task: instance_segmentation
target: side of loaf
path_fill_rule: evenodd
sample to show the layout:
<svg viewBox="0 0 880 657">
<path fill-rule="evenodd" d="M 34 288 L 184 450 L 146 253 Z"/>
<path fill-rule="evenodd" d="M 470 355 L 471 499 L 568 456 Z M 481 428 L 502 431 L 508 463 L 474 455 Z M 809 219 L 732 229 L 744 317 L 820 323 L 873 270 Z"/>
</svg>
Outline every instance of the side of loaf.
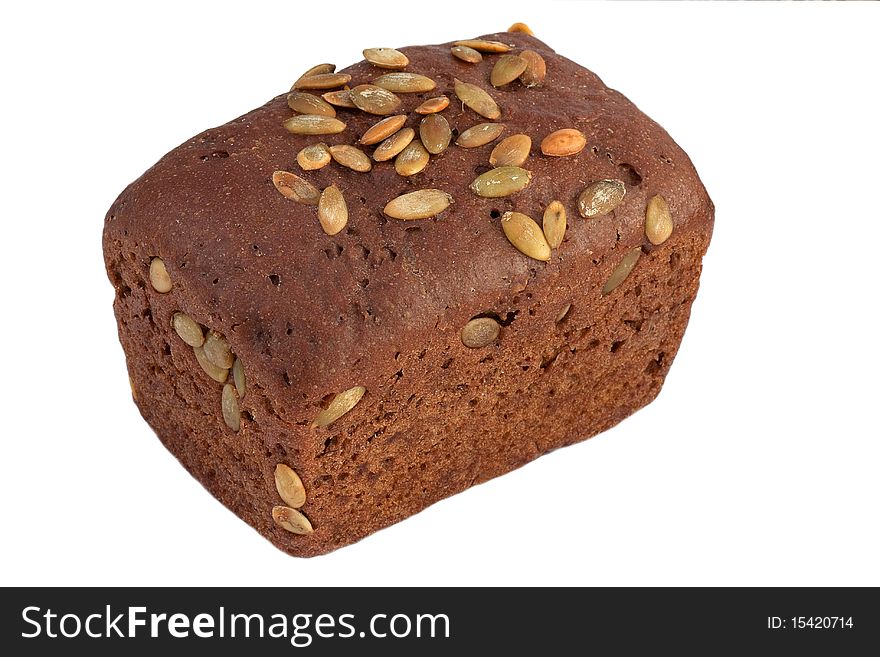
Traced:
<svg viewBox="0 0 880 657">
<path fill-rule="evenodd" d="M 714 208 L 689 159 L 664 130 L 589 71 L 558 54 L 526 32 L 513 31 L 434 46 L 366 49 L 364 60 L 342 71 L 320 64 L 296 80 L 292 91 L 229 123 L 206 131 L 173 150 L 121 193 L 106 215 L 103 240 L 107 273 L 116 291 L 114 307 L 135 403 L 163 443 L 214 496 L 284 552 L 311 557 L 351 543 L 455 493 L 512 470 L 551 450 L 587 439 L 621 421 L 657 396 L 685 331 L 713 224 Z"/>
</svg>

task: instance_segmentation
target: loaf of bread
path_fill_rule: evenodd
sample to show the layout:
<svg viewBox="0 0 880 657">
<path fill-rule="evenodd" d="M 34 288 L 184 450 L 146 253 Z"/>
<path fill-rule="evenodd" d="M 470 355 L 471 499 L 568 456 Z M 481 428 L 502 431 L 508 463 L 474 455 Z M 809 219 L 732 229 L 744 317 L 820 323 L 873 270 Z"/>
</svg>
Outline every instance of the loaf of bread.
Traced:
<svg viewBox="0 0 880 657">
<path fill-rule="evenodd" d="M 121 193 L 106 215 L 103 243 L 107 273 L 116 291 L 114 306 L 134 401 L 162 442 L 215 497 L 283 551 L 309 557 L 352 543 L 439 500 L 512 470 L 551 450 L 587 439 L 619 422 L 657 396 L 685 331 L 713 224 L 713 206 L 689 159 L 664 130 L 591 72 L 564 58 L 521 27 L 502 33 L 434 46 L 365 49 L 365 59 L 338 73 L 332 65 L 313 66 L 288 92 L 230 123 L 205 131 L 170 152 Z"/>
</svg>

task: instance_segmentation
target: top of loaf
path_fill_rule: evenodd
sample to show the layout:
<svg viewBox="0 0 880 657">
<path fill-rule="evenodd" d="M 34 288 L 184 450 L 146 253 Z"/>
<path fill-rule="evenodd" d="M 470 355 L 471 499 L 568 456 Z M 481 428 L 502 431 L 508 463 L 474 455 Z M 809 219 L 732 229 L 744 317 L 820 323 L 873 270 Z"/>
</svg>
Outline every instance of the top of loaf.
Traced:
<svg viewBox="0 0 880 657">
<path fill-rule="evenodd" d="M 592 260 L 588 284 L 597 297 L 622 256 L 636 247 L 652 248 L 644 236 L 647 201 L 660 193 L 668 204 L 676 230 L 711 231 L 711 203 L 688 157 L 663 130 L 617 91 L 607 88 L 595 74 L 557 54 L 540 40 L 521 32 L 488 34 L 480 38 L 509 44 L 514 54 L 526 49 L 539 53 L 547 63 L 544 84 L 529 88 L 517 80 L 494 89 L 489 78 L 499 54 L 484 53 L 482 63 L 467 63 L 450 54 L 452 43 L 401 48 L 409 61 L 405 70 L 432 78 L 437 88 L 423 93 L 398 93 L 407 127 L 417 130 L 422 116 L 412 111 L 425 100 L 445 93 L 451 103 L 441 113 L 456 134 L 488 120 L 459 102 L 454 90 L 456 79 L 484 88 L 501 108 L 502 138 L 521 133 L 532 137 L 531 154 L 522 166 L 532 174 L 527 187 L 501 199 L 480 197 L 469 188 L 475 178 L 490 169 L 489 154 L 500 139 L 474 149 L 451 144 L 418 174 L 406 178 L 395 172 L 394 161 L 374 162 L 371 171 L 360 173 L 333 162 L 319 170 L 301 171 L 295 155 L 310 143 L 352 144 L 370 153 L 375 146 L 359 146 L 358 139 L 383 116 L 337 107 L 337 117 L 347 125 L 340 134 L 293 135 L 281 124 L 295 114 L 287 105 L 287 92 L 228 124 L 205 131 L 170 152 L 119 196 L 106 216 L 105 249 L 133 241 L 144 254 L 163 258 L 181 310 L 223 334 L 247 366 L 249 382 L 269 391 L 276 413 L 292 425 L 308 426 L 330 395 L 362 384 L 370 394 L 394 382 L 398 356 L 439 340 L 461 350 L 460 330 L 473 316 L 490 315 L 509 321 L 514 297 L 545 286 L 569 287 L 567 261 Z M 539 222 L 551 201 L 561 201 L 569 217 L 565 240 L 546 263 L 529 257 L 514 248 L 502 229 L 500 216 L 509 211 L 524 213 Z M 346 201 L 349 217 L 345 228 L 332 237 L 323 231 L 314 207 L 285 198 L 273 185 L 273 172 L 291 171 L 321 190 L 335 184 Z M 382 209 L 398 195 L 426 188 L 443 190 L 454 202 L 436 217 L 407 221 L 388 217 Z M 577 197 L 588 184 L 607 178 L 625 183 L 626 199 L 610 214 L 584 220 L 578 212 Z M 539 144 L 550 132 L 571 127 L 586 136 L 586 148 L 565 158 L 543 155 Z M 345 69 L 352 88 L 389 72 L 363 60 Z M 142 258 L 145 281 L 150 258 Z"/>
</svg>

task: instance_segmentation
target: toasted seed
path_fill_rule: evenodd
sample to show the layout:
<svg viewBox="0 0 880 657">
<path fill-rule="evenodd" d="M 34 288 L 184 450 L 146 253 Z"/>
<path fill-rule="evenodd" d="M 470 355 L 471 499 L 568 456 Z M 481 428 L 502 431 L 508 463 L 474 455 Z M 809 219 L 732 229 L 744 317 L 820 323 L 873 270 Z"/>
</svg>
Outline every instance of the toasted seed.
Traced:
<svg viewBox="0 0 880 657">
<path fill-rule="evenodd" d="M 547 242 L 551 249 L 558 248 L 563 240 L 567 225 L 565 208 L 560 201 L 553 200 L 547 207 L 544 212 L 542 221 L 543 229 Z"/>
<path fill-rule="evenodd" d="M 425 219 L 435 216 L 444 210 L 454 201 L 451 195 L 439 189 L 423 189 L 401 195 L 387 203 L 383 210 L 384 214 L 392 218 L 403 220 Z"/>
<path fill-rule="evenodd" d="M 489 157 L 489 162 L 493 167 L 508 166 L 520 166 L 527 160 L 531 147 L 531 139 L 528 135 L 522 134 L 515 134 L 504 139 L 495 146 Z"/>
<path fill-rule="evenodd" d="M 505 85 L 517 79 L 527 68 L 528 62 L 520 56 L 511 54 L 505 54 L 498 58 L 490 74 L 490 81 L 493 87 L 497 87 Z"/>
<path fill-rule="evenodd" d="M 567 303 L 562 307 L 555 320 L 556 325 L 557 324 L 563 321 L 568 314 L 572 306 L 572 303 Z"/>
<path fill-rule="evenodd" d="M 396 156 L 408 146 L 415 136 L 415 130 L 412 128 L 404 128 L 386 139 L 380 144 L 376 148 L 373 153 L 373 159 L 378 162 L 386 161 Z"/>
<path fill-rule="evenodd" d="M 188 345 L 192 347 L 199 347 L 203 345 L 205 341 L 204 333 L 201 325 L 186 314 L 182 312 L 175 312 L 172 316 L 172 326 L 179 337 Z"/>
<path fill-rule="evenodd" d="M 288 105 L 292 110 L 302 114 L 335 117 L 336 113 L 335 108 L 320 97 L 312 94 L 296 91 L 288 93 L 287 100 Z"/>
<path fill-rule="evenodd" d="M 218 382 L 223 383 L 227 380 L 229 370 L 217 366 L 209 360 L 205 354 L 203 347 L 195 347 L 193 351 L 197 361 L 204 371 L 213 379 Z"/>
<path fill-rule="evenodd" d="M 275 506 L 272 510 L 272 517 L 275 523 L 280 527 L 294 534 L 303 535 L 312 534 L 314 530 L 309 520 L 300 512 L 295 509 L 284 506 Z"/>
<path fill-rule="evenodd" d="M 158 293 L 168 293 L 172 288 L 172 281 L 163 260 L 158 257 L 151 258 L 149 269 L 149 278 L 152 286 Z"/>
<path fill-rule="evenodd" d="M 477 39 L 471 39 L 469 40 L 462 40 L 454 42 L 454 46 L 462 46 L 471 48 L 480 52 L 491 53 L 504 53 L 510 51 L 512 46 L 496 41 Z"/>
<path fill-rule="evenodd" d="M 359 144 L 368 145 L 377 143 L 385 139 L 400 130 L 406 121 L 406 115 L 396 115 L 382 119 L 367 130 L 359 140 Z"/>
<path fill-rule="evenodd" d="M 624 198 L 626 191 L 623 181 L 612 179 L 606 179 L 592 182 L 581 192 L 578 198 L 578 208 L 581 215 L 585 218 L 590 218 L 607 214 L 616 208 Z"/>
<path fill-rule="evenodd" d="M 462 342 L 466 347 L 473 348 L 481 348 L 495 341 L 500 333 L 500 326 L 495 319 L 488 317 L 479 317 L 471 320 L 462 328 L 460 337 Z"/>
<path fill-rule="evenodd" d="M 355 109 L 356 107 L 351 98 L 349 89 L 343 89 L 345 90 L 333 91 L 322 94 L 322 98 L 331 105 L 344 108 Z"/>
<path fill-rule="evenodd" d="M 397 156 L 395 160 L 395 169 L 400 176 L 410 176 L 421 172 L 428 165 L 430 155 L 423 145 L 420 140 L 413 139 Z"/>
<path fill-rule="evenodd" d="M 320 191 L 310 183 L 292 173 L 285 171 L 274 171 L 272 179 L 276 188 L 284 197 L 298 202 L 310 205 L 314 205 L 318 203 L 320 196 Z"/>
<path fill-rule="evenodd" d="M 602 292 L 603 295 L 608 295 L 624 281 L 633 269 L 641 256 L 641 247 L 636 247 L 626 253 L 622 259 L 612 272 L 610 276 L 603 287 Z"/>
<path fill-rule="evenodd" d="M 527 62 L 527 66 L 524 72 L 520 76 L 520 80 L 523 85 L 527 87 L 534 87 L 542 85 L 546 76 L 546 63 L 542 56 L 536 52 L 531 50 L 525 50 L 519 53 L 519 56 Z"/>
<path fill-rule="evenodd" d="M 298 82 L 303 79 L 309 77 L 316 75 L 334 73 L 337 67 L 333 64 L 327 63 L 323 63 L 312 67 L 303 73 L 297 80 L 291 88 L 292 91 Z"/>
<path fill-rule="evenodd" d="M 293 88 L 296 90 L 320 90 L 331 89 L 348 84 L 351 80 L 351 75 L 343 73 L 323 73 L 303 77 L 296 81 Z"/>
<path fill-rule="evenodd" d="M 436 155 L 442 153 L 448 146 L 452 138 L 452 132 L 448 122 L 444 117 L 438 114 L 431 114 L 421 120 L 419 130 L 421 141 L 429 153 Z"/>
<path fill-rule="evenodd" d="M 517 32 L 526 34 L 530 36 L 534 36 L 534 32 L 524 23 L 520 22 L 516 22 L 508 28 L 507 32 L 515 33 Z"/>
<path fill-rule="evenodd" d="M 242 362 L 240 358 L 236 358 L 233 364 L 232 371 L 234 384 L 240 400 L 244 398 L 247 390 L 246 377 Z"/>
<path fill-rule="evenodd" d="M 673 231 L 673 220 L 667 203 L 663 196 L 659 195 L 655 195 L 648 201 L 646 212 L 645 232 L 648 239 L 653 245 L 659 245 L 665 242 L 671 235 Z"/>
<path fill-rule="evenodd" d="M 221 408 L 224 421 L 229 428 L 236 432 L 240 430 L 240 407 L 238 398 L 238 394 L 234 385 L 227 383 L 223 388 L 221 398 Z"/>
<path fill-rule="evenodd" d="M 312 424 L 312 428 L 321 427 L 326 427 L 351 410 L 359 402 L 366 392 L 366 388 L 362 386 L 356 386 L 337 394 L 326 409 L 322 410 L 315 419 Z"/>
<path fill-rule="evenodd" d="M 358 172 L 366 172 L 370 171 L 372 167 L 372 163 L 369 157 L 362 150 L 350 145 L 335 145 L 329 147 L 330 154 L 336 162 L 346 167 Z"/>
<path fill-rule="evenodd" d="M 415 112 L 419 114 L 430 114 L 442 111 L 447 108 L 449 104 L 448 96 L 442 95 L 437 97 L 431 98 L 426 100 L 415 109 Z"/>
<path fill-rule="evenodd" d="M 392 92 L 375 85 L 369 84 L 363 84 L 357 86 L 350 90 L 351 101 L 360 109 L 371 114 L 384 115 L 391 114 L 399 108 L 401 103 L 400 99 Z"/>
<path fill-rule="evenodd" d="M 321 194 L 318 206 L 318 217 L 322 228 L 327 235 L 334 235 L 338 233 L 347 225 L 348 219 L 348 209 L 342 193 L 335 184 L 325 188 Z"/>
<path fill-rule="evenodd" d="M 480 175 L 471 184 L 469 188 L 479 196 L 489 198 L 508 196 L 521 190 L 529 184 L 532 173 L 519 167 L 511 166 L 503 166 L 488 171 Z"/>
<path fill-rule="evenodd" d="M 396 72 L 382 75 L 376 78 L 371 83 L 392 92 L 403 93 L 419 93 L 431 91 L 436 87 L 436 82 L 430 78 L 420 74 L 405 72 Z"/>
<path fill-rule="evenodd" d="M 401 52 L 392 48 L 369 48 L 362 51 L 366 61 L 377 67 L 393 69 L 404 68 L 409 64 L 409 59 Z"/>
<path fill-rule="evenodd" d="M 479 51 L 467 46 L 453 46 L 450 50 L 452 55 L 459 59 L 468 63 L 478 63 L 482 61 L 483 57 Z"/>
<path fill-rule="evenodd" d="M 306 501 L 306 492 L 301 479 L 297 473 L 291 468 L 285 464 L 280 463 L 275 466 L 274 477 L 277 491 L 281 499 L 292 508 L 297 509 L 303 506 Z"/>
<path fill-rule="evenodd" d="M 138 398 L 138 394 L 136 386 L 131 376 L 128 377 L 131 392 L 133 400 L 137 403 Z"/>
<path fill-rule="evenodd" d="M 212 363 L 219 368 L 228 369 L 232 367 L 234 358 L 231 350 L 227 342 L 222 334 L 211 329 L 207 334 L 203 347 L 206 358 Z"/>
<path fill-rule="evenodd" d="M 586 138 L 583 133 L 575 129 L 567 128 L 552 132 L 544 138 L 541 144 L 541 149 L 544 154 L 550 156 L 560 157 L 573 155 L 578 153 L 586 146 Z"/>
<path fill-rule="evenodd" d="M 467 129 L 458 136 L 456 144 L 465 148 L 472 148 L 481 146 L 491 142 L 498 138 L 505 129 L 505 125 L 500 123 L 481 123 Z"/>
<path fill-rule="evenodd" d="M 294 134 L 305 135 L 312 135 L 335 134 L 342 132 L 347 125 L 335 117 L 316 115 L 296 115 L 287 119 L 283 123 L 284 127 L 290 132 Z"/>
<path fill-rule="evenodd" d="M 487 92 L 481 88 L 473 84 L 454 79 L 454 88 L 456 96 L 460 99 L 462 103 L 477 113 L 489 119 L 494 120 L 501 116 L 501 111 L 497 104 Z"/>
<path fill-rule="evenodd" d="M 314 170 L 319 169 L 327 165 L 332 160 L 328 146 L 324 143 L 318 143 L 307 146 L 299 151 L 297 155 L 297 162 L 303 170 Z"/>
<path fill-rule="evenodd" d="M 504 213 L 501 220 L 502 229 L 510 242 L 523 254 L 536 260 L 547 261 L 551 260 L 551 250 L 541 228 L 533 219 L 522 213 L 509 211 Z"/>
</svg>

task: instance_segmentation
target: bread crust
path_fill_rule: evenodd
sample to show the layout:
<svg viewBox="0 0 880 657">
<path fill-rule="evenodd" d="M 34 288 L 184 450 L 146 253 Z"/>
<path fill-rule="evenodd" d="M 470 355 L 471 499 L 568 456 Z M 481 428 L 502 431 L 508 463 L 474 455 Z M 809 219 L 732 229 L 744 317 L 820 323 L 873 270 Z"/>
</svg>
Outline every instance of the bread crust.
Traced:
<svg viewBox="0 0 880 657">
<path fill-rule="evenodd" d="M 467 188 L 475 177 L 489 168 L 488 157 L 497 141 L 472 150 L 452 145 L 415 177 L 400 177 L 389 160 L 361 173 L 334 164 L 305 173 L 296 166 L 296 154 L 309 143 L 352 144 L 381 117 L 337 107 L 345 132 L 320 137 L 291 135 L 281 124 L 291 113 L 284 94 L 228 124 L 205 131 L 171 151 L 120 195 L 106 215 L 103 240 L 107 273 L 116 290 L 114 308 L 138 408 L 164 444 L 214 496 L 281 549 L 295 556 L 313 556 L 344 546 L 466 488 L 514 469 L 553 449 L 581 441 L 612 426 L 656 397 L 676 353 L 697 291 L 702 259 L 712 235 L 714 208 L 690 160 L 662 128 L 588 70 L 560 56 L 534 37 L 518 32 L 484 36 L 541 54 L 548 68 L 544 85 L 528 89 L 516 82 L 494 90 L 488 80 L 496 54 L 474 66 L 450 55 L 450 43 L 399 49 L 411 60 L 407 69 L 435 79 L 437 90 L 399 95 L 408 114 L 429 97 L 445 94 L 452 100 L 442 114 L 457 134 L 485 120 L 454 98 L 453 78 L 483 86 L 502 108 L 503 137 L 523 132 L 531 137 L 530 184 L 512 197 L 480 198 Z M 222 385 L 206 375 L 170 323 L 178 310 L 223 335 L 247 372 L 240 432 L 225 425 L 220 402 Z M 540 222 L 545 206 L 561 200 L 569 217 L 565 240 L 546 263 L 517 252 L 501 230 L 500 217 L 506 211 L 523 212 Z M 322 231 L 313 207 L 285 199 L 273 186 L 272 173 L 286 168 L 321 189 L 336 183 L 348 202 L 347 227 L 331 238 Z M 315 529 L 310 535 L 293 535 L 273 523 L 271 509 L 280 503 L 272 474 L 280 462 L 298 472 L 309 496 L 302 510 Z M 383 216 L 382 208 L 398 194 L 434 187 L 452 194 L 455 203 L 432 220 L 401 221 Z M 625 201 L 608 215 L 584 220 L 577 212 L 577 196 L 588 183 L 609 177 L 626 182 Z M 353 410 L 325 429 L 310 426 L 329 396 L 360 384 L 368 391 Z M 645 239 L 645 207 L 656 193 L 665 197 L 674 221 L 672 236 L 659 247 Z M 574 127 L 586 135 L 588 146 L 574 157 L 542 156 L 539 143 L 548 133 Z M 478 314 L 496 317 L 502 326 L 496 341 L 475 350 L 461 344 L 461 328 Z M 629 278 L 606 296 L 601 289 L 624 254 L 640 246 L 644 252 Z M 161 295 L 149 283 L 150 259 L 157 256 L 164 260 L 174 288 Z M 387 72 L 362 62 L 345 69 L 355 86 Z M 417 129 L 421 115 L 411 114 L 405 125 Z"/>
</svg>

